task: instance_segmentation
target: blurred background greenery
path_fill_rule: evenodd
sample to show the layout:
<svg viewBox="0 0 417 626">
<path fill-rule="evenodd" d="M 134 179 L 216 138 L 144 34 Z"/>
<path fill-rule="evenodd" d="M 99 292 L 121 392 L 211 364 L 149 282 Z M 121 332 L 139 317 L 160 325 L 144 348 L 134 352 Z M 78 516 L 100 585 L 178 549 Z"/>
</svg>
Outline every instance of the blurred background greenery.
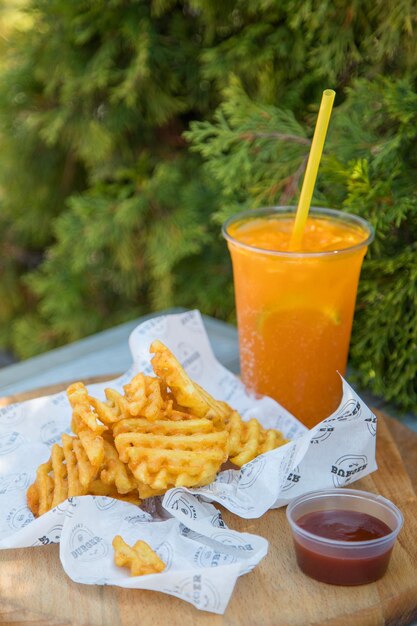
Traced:
<svg viewBox="0 0 417 626">
<path fill-rule="evenodd" d="M 0 0 L 0 347 L 25 358 L 148 312 L 171 306 L 195 307 L 210 315 L 232 321 L 234 314 L 231 270 L 226 247 L 220 236 L 220 222 L 239 209 L 296 202 L 322 89 L 332 87 L 338 92 L 314 200 L 315 205 L 346 209 L 364 216 L 374 224 L 378 234 L 364 264 L 350 356 L 360 383 L 407 409 L 417 410 L 417 90 L 417 7 L 414 0 L 192 0 L 188 2 L 172 0 Z"/>
</svg>

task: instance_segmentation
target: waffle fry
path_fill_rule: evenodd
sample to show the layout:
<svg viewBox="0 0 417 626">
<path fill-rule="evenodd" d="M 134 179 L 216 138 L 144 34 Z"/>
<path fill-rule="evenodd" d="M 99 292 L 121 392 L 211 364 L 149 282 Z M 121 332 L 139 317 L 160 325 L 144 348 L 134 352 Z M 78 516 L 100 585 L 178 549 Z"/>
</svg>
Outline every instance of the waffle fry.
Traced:
<svg viewBox="0 0 417 626">
<path fill-rule="evenodd" d="M 102 463 L 104 458 L 103 432 L 108 428 L 98 421 L 99 417 L 91 403 L 88 392 L 83 383 L 78 382 L 69 386 L 67 390 L 67 395 L 73 410 L 71 424 L 72 431 L 78 436 L 91 464 L 95 467 L 99 467 Z"/>
<path fill-rule="evenodd" d="M 171 412 L 173 403 L 165 386 L 160 379 L 147 376 L 141 373 L 134 377 L 130 383 L 124 386 L 124 396 L 112 389 L 105 389 L 107 401 L 104 402 L 89 396 L 90 403 L 94 407 L 99 418 L 106 425 L 111 426 L 119 420 L 129 416 L 141 416 L 151 421 L 158 418 L 161 413 Z"/>
<path fill-rule="evenodd" d="M 124 386 L 125 395 L 127 402 L 129 411 L 132 416 L 142 416 L 151 421 L 157 419 L 164 407 L 165 402 L 162 393 L 167 390 L 160 379 L 139 374 L 134 377 L 130 383 Z"/>
<path fill-rule="evenodd" d="M 161 378 L 170 389 L 176 401 L 180 406 L 185 408 L 196 417 L 207 417 L 215 420 L 221 422 L 230 415 L 232 410 L 227 404 L 216 400 L 196 383 L 191 380 L 188 375 L 175 357 L 165 345 L 161 342 L 157 340 L 151 344 L 150 351 L 154 356 L 151 361 L 155 374 Z"/>
<path fill-rule="evenodd" d="M 228 421 L 227 428 L 229 432 L 229 457 L 231 462 L 240 467 L 252 460 L 257 456 L 285 444 L 288 440 L 284 438 L 280 431 L 271 429 L 267 430 L 254 418 L 248 421 L 243 421 L 240 415 L 235 410 L 231 415 Z"/>
<path fill-rule="evenodd" d="M 115 448 L 110 442 L 104 440 L 105 458 L 104 466 L 100 474 L 101 481 L 106 485 L 114 487 L 117 493 L 123 495 L 133 491 L 137 488 L 137 484 L 128 467 L 121 461 Z"/>
<path fill-rule="evenodd" d="M 75 453 L 74 446 L 75 438 L 65 434 L 62 437 L 63 444 L 62 448 L 58 443 L 53 445 L 50 459 L 38 467 L 35 482 L 29 487 L 27 495 L 27 504 L 34 515 L 41 515 L 61 503 L 68 497 L 87 494 L 87 486 L 81 482 L 77 456 L 80 452 L 81 445 Z M 92 466 L 87 470 L 88 461 L 84 456 L 81 462 L 82 467 L 81 474 L 85 479 L 85 472 L 91 471 Z"/>
<path fill-rule="evenodd" d="M 73 430 L 78 436 L 82 445 L 91 464 L 95 467 L 100 467 L 103 462 L 104 458 L 104 440 L 102 436 L 96 435 L 88 429 L 83 429 L 79 430 Z"/>
<path fill-rule="evenodd" d="M 106 387 L 105 392 L 107 401 L 104 402 L 90 396 L 89 397 L 90 403 L 94 408 L 100 421 L 110 427 L 128 414 L 128 406 L 125 397 L 115 390 Z"/>
<path fill-rule="evenodd" d="M 132 547 L 125 543 L 121 536 L 119 535 L 114 537 L 112 544 L 115 552 L 114 557 L 115 564 L 120 567 L 125 566 L 129 568 L 132 576 L 137 576 L 158 573 L 163 571 L 167 566 L 150 547 L 145 541 L 137 541 Z"/>
<path fill-rule="evenodd" d="M 88 491 L 89 495 L 98 496 L 105 496 L 111 498 L 120 500 L 134 504 L 138 506 L 141 504 L 141 499 L 139 498 L 138 489 L 136 488 L 130 492 L 124 494 L 120 494 L 115 487 L 105 483 L 100 479 L 95 479 L 90 485 Z"/>
<path fill-rule="evenodd" d="M 160 419 L 150 422 L 143 418 L 129 418 L 122 420 L 115 425 L 113 429 L 113 433 L 114 437 L 122 433 L 136 432 L 141 433 L 149 433 L 167 435 L 175 435 L 199 433 L 209 433 L 214 431 L 213 422 L 205 418 L 193 418 L 190 415 L 182 414 L 186 416 L 183 420 Z"/>
<path fill-rule="evenodd" d="M 39 465 L 35 482 L 29 488 L 27 494 L 27 502 L 30 509 L 35 516 L 39 516 L 58 505 L 69 497 L 81 495 L 103 495 L 124 500 L 136 504 L 140 504 L 137 484 L 127 466 L 121 462 L 113 445 L 106 441 L 104 442 L 105 456 L 102 466 L 96 467 L 91 464 L 80 440 L 76 437 L 72 437 L 64 433 L 62 437 L 62 447 L 58 444 L 53 445 L 50 458 L 46 463 Z"/>
<path fill-rule="evenodd" d="M 205 418 L 178 421 L 160 420 L 153 422 L 138 418 L 120 421 L 114 429 L 115 443 L 121 461 L 127 463 L 137 481 L 159 492 L 175 486 L 199 486 L 211 483 L 228 455 L 228 431 L 217 431 L 212 421 Z M 144 497 L 145 490 L 139 486 L 140 497 Z"/>
<path fill-rule="evenodd" d="M 82 429 L 82 422 L 84 426 L 97 435 L 101 435 L 102 433 L 107 427 L 99 422 L 98 421 L 98 416 L 91 404 L 87 389 L 82 382 L 78 382 L 69 386 L 67 390 L 67 395 L 73 410 L 73 418 L 76 417 L 80 419 L 77 421 L 78 429 Z"/>
</svg>

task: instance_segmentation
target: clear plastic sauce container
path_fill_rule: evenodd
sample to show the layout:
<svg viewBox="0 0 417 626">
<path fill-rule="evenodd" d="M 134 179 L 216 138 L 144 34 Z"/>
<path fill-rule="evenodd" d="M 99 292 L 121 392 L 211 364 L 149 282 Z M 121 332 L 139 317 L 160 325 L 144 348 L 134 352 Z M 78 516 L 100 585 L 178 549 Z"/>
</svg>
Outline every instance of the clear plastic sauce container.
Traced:
<svg viewBox="0 0 417 626">
<path fill-rule="evenodd" d="M 373 582 L 385 575 L 396 538 L 403 524 L 403 517 L 399 509 L 386 498 L 363 491 L 348 489 L 330 489 L 306 493 L 292 501 L 287 508 L 287 518 L 292 531 L 297 562 L 301 570 L 309 576 L 322 582 L 339 585 L 357 585 Z"/>
</svg>

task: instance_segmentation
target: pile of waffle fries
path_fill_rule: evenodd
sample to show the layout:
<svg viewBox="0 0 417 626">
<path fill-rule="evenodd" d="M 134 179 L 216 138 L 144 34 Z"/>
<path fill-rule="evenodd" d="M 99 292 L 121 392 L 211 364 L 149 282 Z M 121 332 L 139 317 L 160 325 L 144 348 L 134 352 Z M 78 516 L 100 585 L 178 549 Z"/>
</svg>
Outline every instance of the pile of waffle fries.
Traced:
<svg viewBox="0 0 417 626">
<path fill-rule="evenodd" d="M 39 466 L 34 483 L 28 488 L 27 497 L 28 505 L 35 516 L 40 516 L 70 497 L 89 494 L 107 496 L 138 504 L 145 498 L 164 494 L 168 489 L 179 486 L 196 487 L 211 483 L 227 460 L 240 467 L 254 458 L 287 442 L 278 430 L 265 430 L 255 418 L 244 422 L 240 415 L 225 403 L 215 399 L 190 378 L 172 353 L 159 341 L 153 341 L 150 350 L 155 378 L 139 373 L 125 386 L 123 395 L 112 389 L 105 389 L 106 402 L 90 396 L 82 381 L 73 384 L 66 390 L 72 409 L 71 429 L 75 435 L 62 434 L 62 445 L 54 444 L 48 461 Z"/>
</svg>

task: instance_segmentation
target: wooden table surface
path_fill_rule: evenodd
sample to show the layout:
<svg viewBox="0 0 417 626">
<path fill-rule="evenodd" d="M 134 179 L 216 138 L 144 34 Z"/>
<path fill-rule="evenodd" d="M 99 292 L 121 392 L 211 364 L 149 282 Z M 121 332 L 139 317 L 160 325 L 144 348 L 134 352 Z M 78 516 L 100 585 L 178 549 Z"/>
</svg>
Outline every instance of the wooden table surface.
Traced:
<svg viewBox="0 0 417 626">
<path fill-rule="evenodd" d="M 58 546 L 0 551 L 0 623 L 8 625 L 47 626 L 192 626 L 199 624 L 210 626 L 306 626 L 314 625 L 344 626 L 348 623 L 354 626 L 395 625 L 409 624 L 417 615 L 417 436 L 396 421 L 379 414 L 377 441 L 378 471 L 353 485 L 386 496 L 397 504 L 404 514 L 405 523 L 395 547 L 388 572 L 379 582 L 358 587 L 337 587 L 313 581 L 300 572 L 296 565 L 284 509 L 268 511 L 261 519 L 244 520 L 226 511 L 222 511 L 226 523 L 235 530 L 255 533 L 266 537 L 270 544 L 269 553 L 255 570 L 239 579 L 225 615 L 221 616 L 197 610 L 191 605 L 171 596 L 155 592 L 76 584 L 66 576 L 59 561 Z M 19 394 L 2 401 L 10 402 L 41 394 L 37 389 L 33 394 Z M 57 391 L 57 387 L 44 389 L 44 394 Z"/>
</svg>

